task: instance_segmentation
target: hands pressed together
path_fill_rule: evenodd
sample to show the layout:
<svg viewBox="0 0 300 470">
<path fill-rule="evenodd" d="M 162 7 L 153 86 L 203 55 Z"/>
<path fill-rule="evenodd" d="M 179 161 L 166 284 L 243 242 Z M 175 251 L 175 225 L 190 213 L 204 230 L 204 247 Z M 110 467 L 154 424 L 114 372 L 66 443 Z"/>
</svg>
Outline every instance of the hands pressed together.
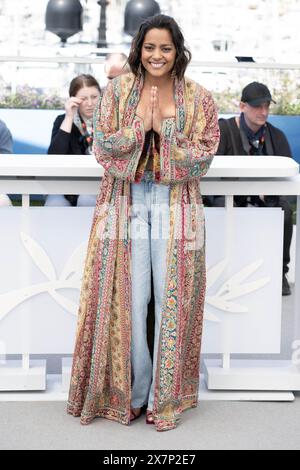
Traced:
<svg viewBox="0 0 300 470">
<path fill-rule="evenodd" d="M 159 134 L 160 134 L 162 122 L 162 116 L 159 105 L 159 96 L 158 87 L 152 85 L 150 92 L 149 102 L 149 106 L 146 107 L 145 114 L 143 118 L 144 122 L 144 128 L 146 132 L 152 130 L 152 129 Z"/>
</svg>

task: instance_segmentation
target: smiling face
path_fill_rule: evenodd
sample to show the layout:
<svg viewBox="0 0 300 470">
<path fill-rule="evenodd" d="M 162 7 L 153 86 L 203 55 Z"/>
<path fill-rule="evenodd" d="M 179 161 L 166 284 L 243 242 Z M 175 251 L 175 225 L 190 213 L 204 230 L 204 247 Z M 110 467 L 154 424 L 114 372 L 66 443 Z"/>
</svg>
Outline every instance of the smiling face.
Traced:
<svg viewBox="0 0 300 470">
<path fill-rule="evenodd" d="M 170 32 L 166 29 L 161 29 L 153 28 L 146 33 L 142 48 L 141 57 L 141 61 L 147 73 L 151 76 L 157 78 L 166 77 L 164 76 L 170 75 L 174 66 L 176 57 L 176 49 Z"/>
<path fill-rule="evenodd" d="M 100 97 L 100 93 L 97 87 L 93 86 L 89 87 L 88 86 L 84 86 L 77 92 L 76 97 L 82 99 L 82 101 L 80 105 L 79 106 L 79 112 L 82 117 L 88 119 L 92 118 L 93 114 L 99 98 Z"/>
</svg>

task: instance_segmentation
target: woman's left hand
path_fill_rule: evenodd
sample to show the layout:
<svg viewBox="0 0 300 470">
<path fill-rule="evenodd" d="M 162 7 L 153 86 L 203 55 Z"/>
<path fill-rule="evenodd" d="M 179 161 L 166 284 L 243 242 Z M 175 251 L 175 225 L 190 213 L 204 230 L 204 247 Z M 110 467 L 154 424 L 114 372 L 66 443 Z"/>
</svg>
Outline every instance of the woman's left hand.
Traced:
<svg viewBox="0 0 300 470">
<path fill-rule="evenodd" d="M 153 116 L 153 130 L 160 135 L 162 122 L 162 117 L 161 112 L 159 106 L 159 95 L 158 88 L 156 87 L 152 87 L 151 90 L 151 100 Z"/>
</svg>

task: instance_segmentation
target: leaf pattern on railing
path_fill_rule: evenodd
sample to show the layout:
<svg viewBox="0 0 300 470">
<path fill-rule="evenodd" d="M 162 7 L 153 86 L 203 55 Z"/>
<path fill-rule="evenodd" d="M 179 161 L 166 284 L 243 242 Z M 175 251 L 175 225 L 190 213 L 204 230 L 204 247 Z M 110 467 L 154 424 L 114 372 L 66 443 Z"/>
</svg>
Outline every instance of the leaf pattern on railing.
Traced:
<svg viewBox="0 0 300 470">
<path fill-rule="evenodd" d="M 256 291 L 266 286 L 271 281 L 270 277 L 265 277 L 248 283 L 242 284 L 242 282 L 257 271 L 259 267 L 263 265 L 263 260 L 258 260 L 246 266 L 225 281 L 215 295 L 207 295 L 205 300 L 206 304 L 228 313 L 246 313 L 249 311 L 248 307 L 234 302 L 228 302 L 230 301 Z M 207 291 L 214 285 L 223 273 L 228 263 L 226 259 L 224 259 L 216 265 L 211 268 L 207 271 Z M 207 319 L 207 314 L 204 318 Z"/>
<path fill-rule="evenodd" d="M 50 258 L 41 245 L 26 233 L 22 232 L 20 234 L 23 245 L 34 263 L 47 278 L 48 282 L 41 283 L 26 287 L 6 293 L 0 295 L 0 321 L 11 311 L 26 300 L 42 293 L 48 293 L 62 307 L 71 314 L 76 315 L 78 307 L 74 302 L 58 293 L 57 290 L 66 289 L 71 289 L 80 290 L 81 278 L 83 268 L 83 264 L 86 253 L 87 246 L 87 242 L 82 243 L 76 248 L 67 261 L 58 279 L 55 268 Z"/>
<path fill-rule="evenodd" d="M 263 260 L 258 260 L 246 266 L 240 271 L 234 275 L 224 283 L 220 289 L 217 294 L 217 296 L 223 295 L 223 293 L 230 291 L 235 287 L 241 285 L 239 284 L 243 281 L 256 271 L 263 264 Z"/>
<path fill-rule="evenodd" d="M 47 293 L 66 311 L 76 316 L 78 307 L 74 302 L 56 291 L 63 289 L 72 289 L 79 290 L 81 286 L 81 280 L 87 248 L 87 242 L 81 243 L 73 252 L 63 268 L 58 279 L 55 268 L 51 260 L 40 244 L 27 234 L 21 232 L 20 236 L 23 244 L 34 263 L 47 278 L 48 282 L 41 283 L 26 287 L 6 293 L 0 295 L 0 321 L 11 311 L 17 306 L 30 298 L 43 293 Z M 263 288 L 270 282 L 270 278 L 266 277 L 244 284 L 241 283 L 256 271 L 263 264 L 263 260 L 257 260 L 243 268 L 225 281 L 215 295 L 206 295 L 205 304 L 205 312 L 204 317 L 206 321 L 220 323 L 221 321 L 216 315 L 208 311 L 207 307 L 211 306 L 228 313 L 244 313 L 248 312 L 248 307 L 231 301 L 233 300 Z M 210 268 L 207 272 L 207 291 L 212 288 L 224 272 L 229 261 L 225 259 Z"/>
<path fill-rule="evenodd" d="M 57 279 L 56 271 L 54 266 L 49 257 L 42 247 L 32 238 L 27 234 L 21 231 L 21 238 L 23 245 L 29 254 L 36 265 L 40 270 L 47 278 L 47 279 L 52 281 Z"/>
<path fill-rule="evenodd" d="M 73 277 L 81 279 L 82 275 L 83 267 L 87 249 L 87 242 L 84 242 L 77 247 L 66 263 L 62 271 L 60 276 L 60 280 L 67 280 L 73 273 Z"/>
<path fill-rule="evenodd" d="M 226 259 L 224 259 L 224 260 L 220 262 L 213 267 L 208 270 L 207 273 L 207 289 L 208 291 L 210 287 L 212 287 L 219 278 L 223 272 L 227 264 L 228 264 Z"/>
<path fill-rule="evenodd" d="M 76 316 L 77 315 L 78 305 L 73 302 L 67 298 L 59 294 L 55 291 L 52 290 L 48 292 L 50 293 L 50 294 L 55 301 L 67 311 L 72 314 Z"/>
</svg>

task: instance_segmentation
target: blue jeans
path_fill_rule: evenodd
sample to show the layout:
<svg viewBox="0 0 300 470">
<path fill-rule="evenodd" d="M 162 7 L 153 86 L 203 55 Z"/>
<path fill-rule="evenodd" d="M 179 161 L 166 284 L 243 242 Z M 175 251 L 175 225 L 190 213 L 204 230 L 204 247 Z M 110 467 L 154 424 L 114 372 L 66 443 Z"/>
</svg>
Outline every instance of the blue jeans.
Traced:
<svg viewBox="0 0 300 470">
<path fill-rule="evenodd" d="M 146 404 L 148 409 L 152 411 L 154 398 L 154 386 L 161 320 L 161 314 L 167 268 L 167 252 L 169 233 L 170 207 L 169 202 L 170 191 L 168 186 L 156 184 L 152 181 L 151 172 L 146 172 L 141 183 L 131 185 L 132 204 L 131 225 L 132 259 L 131 263 L 132 283 L 132 344 L 131 351 L 132 373 L 132 397 L 131 404 L 132 408 L 139 408 Z M 147 307 L 151 297 L 151 265 L 153 275 L 155 306 L 155 322 L 153 366 L 147 342 Z"/>
</svg>

